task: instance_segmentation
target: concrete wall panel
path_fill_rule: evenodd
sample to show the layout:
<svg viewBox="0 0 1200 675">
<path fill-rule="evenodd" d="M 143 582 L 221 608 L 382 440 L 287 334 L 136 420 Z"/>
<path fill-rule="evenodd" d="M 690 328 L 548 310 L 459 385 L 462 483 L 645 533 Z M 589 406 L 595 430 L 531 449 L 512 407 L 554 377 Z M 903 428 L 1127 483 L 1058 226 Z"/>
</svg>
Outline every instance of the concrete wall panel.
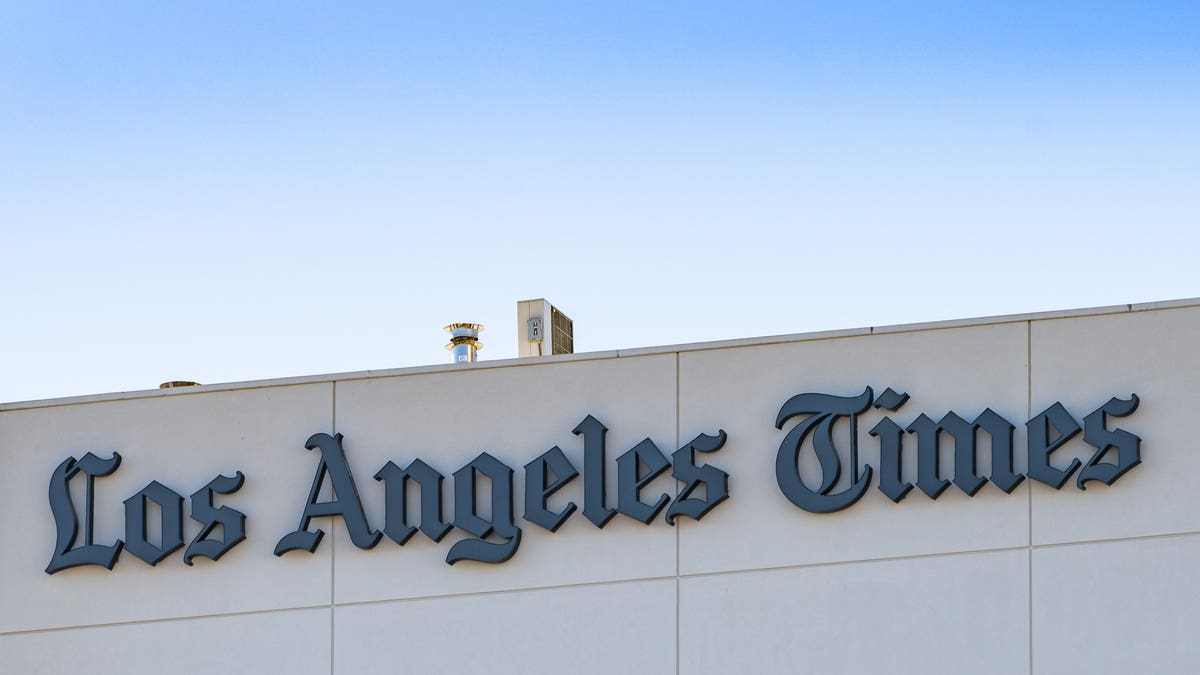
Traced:
<svg viewBox="0 0 1200 675">
<path fill-rule="evenodd" d="M 287 673 L 291 675 L 325 675 L 330 671 L 330 608 L 116 625 L 0 636 L 0 672 L 27 675 L 54 675 L 85 672 L 89 675 L 129 675 L 133 673 L 221 673 L 225 675 L 260 675 L 264 673 Z"/>
<path fill-rule="evenodd" d="M 1028 672 L 1028 553 L 1020 550 L 728 574 L 682 579 L 680 591 L 680 654 L 682 675 L 820 673 L 857 675 L 862 673 L 1010 675 Z"/>
<path fill-rule="evenodd" d="M 1196 672 L 1200 657 L 1200 645 L 1195 636 L 1200 608 L 1200 586 L 1195 583 L 1195 572 L 1200 562 L 1200 535 L 1156 539 L 1060 546 L 1033 550 L 1033 660 L 1035 673 L 1074 673 L 1117 674 L 1130 673 L 1183 674 Z"/>
<path fill-rule="evenodd" d="M 672 580 L 591 585 L 579 587 L 358 605 L 335 609 L 335 673 L 352 675 L 469 672 L 520 675 L 600 674 L 625 673 L 667 674 L 675 672 L 676 581 Z"/>
</svg>

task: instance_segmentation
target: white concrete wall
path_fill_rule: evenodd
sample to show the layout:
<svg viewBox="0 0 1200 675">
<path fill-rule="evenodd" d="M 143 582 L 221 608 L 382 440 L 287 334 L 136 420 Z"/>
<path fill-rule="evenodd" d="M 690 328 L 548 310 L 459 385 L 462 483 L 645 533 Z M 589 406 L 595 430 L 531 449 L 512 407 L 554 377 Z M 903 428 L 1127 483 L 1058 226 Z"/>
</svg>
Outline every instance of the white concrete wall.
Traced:
<svg viewBox="0 0 1200 675">
<path fill-rule="evenodd" d="M 1199 661 L 1200 587 L 1192 578 L 1200 560 L 1200 453 L 1192 432 L 1200 361 L 1200 302 L 1175 303 L 606 353 L 345 375 L 0 406 L 0 673 L 398 673 L 451 672 L 542 673 L 1193 673 Z M 383 525 L 383 486 L 370 477 L 386 462 L 422 458 L 447 475 L 446 516 L 452 516 L 449 474 L 484 449 L 516 469 L 515 510 L 522 514 L 523 464 L 557 444 L 582 471 L 582 441 L 570 431 L 589 413 L 608 426 L 610 500 L 615 501 L 615 457 L 648 436 L 667 454 L 699 433 L 729 432 L 725 448 L 701 459 L 729 471 L 731 496 L 700 522 L 643 525 L 619 515 L 600 531 L 577 512 L 554 535 L 522 520 L 524 538 L 514 559 L 498 566 L 443 561 L 458 532 L 435 544 L 419 534 L 402 548 L 385 538 L 373 551 L 354 548 L 340 522 L 316 521 L 328 534 L 316 553 L 271 554 L 278 539 L 296 528 L 318 457 L 302 447 L 310 433 L 340 431 L 371 525 Z M 865 385 L 908 392 L 913 399 L 893 417 L 902 423 L 953 409 L 968 418 L 990 407 L 1016 424 L 1017 471 L 1025 472 L 1025 419 L 1059 400 L 1079 419 L 1114 395 L 1142 397 L 1138 412 L 1110 423 L 1141 435 L 1143 463 L 1111 486 L 1053 489 L 1027 480 L 1008 496 L 989 483 L 972 499 L 952 487 L 934 502 L 916 490 L 896 505 L 873 487 L 857 505 L 832 515 L 810 515 L 786 501 L 775 482 L 774 461 L 783 434 L 773 426 L 780 404 L 797 392 L 859 393 Z M 97 544 L 122 536 L 123 500 L 154 479 L 187 496 L 218 474 L 246 473 L 245 487 L 219 500 L 247 513 L 248 539 L 216 563 L 202 558 L 187 568 L 179 551 L 152 568 L 125 552 L 112 571 L 92 567 L 45 574 L 56 534 L 46 495 L 51 472 L 65 457 L 115 451 L 125 458 L 117 473 L 97 481 Z M 860 425 L 861 461 L 878 467 L 877 444 L 866 432 L 882 414 L 871 410 Z M 1091 453 L 1079 436 L 1053 456 L 1056 465 Z M 583 483 L 578 477 L 552 500 L 583 502 Z M 674 491 L 673 480 L 663 475 L 645 493 Z M 200 527 L 187 519 L 185 539 Z"/>
</svg>

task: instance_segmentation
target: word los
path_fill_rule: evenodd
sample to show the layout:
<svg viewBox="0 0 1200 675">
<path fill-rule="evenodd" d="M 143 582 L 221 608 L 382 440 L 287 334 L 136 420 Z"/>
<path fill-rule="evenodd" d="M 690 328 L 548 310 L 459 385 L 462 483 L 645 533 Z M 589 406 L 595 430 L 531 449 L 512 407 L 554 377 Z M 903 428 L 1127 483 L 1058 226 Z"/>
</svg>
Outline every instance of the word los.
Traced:
<svg viewBox="0 0 1200 675">
<path fill-rule="evenodd" d="M 54 554 L 45 571 L 49 574 L 83 565 L 98 565 L 111 570 L 123 548 L 152 566 L 183 546 L 182 496 L 157 481 L 152 482 L 136 494 L 125 500 L 125 539 L 106 546 L 93 543 L 95 478 L 110 475 L 120 466 L 121 456 L 115 451 L 110 459 L 101 459 L 90 452 L 78 460 L 67 458 L 53 472 L 49 488 L 49 500 L 57 530 Z M 190 566 L 193 558 L 199 556 L 217 560 L 245 537 L 245 515 L 227 506 L 214 508 L 213 494 L 230 494 L 241 488 L 245 476 L 239 471 L 234 477 L 218 476 L 191 496 L 193 519 L 201 523 L 202 529 L 190 543 L 184 554 L 184 563 Z M 79 473 L 86 474 L 84 546 L 74 547 L 78 534 L 78 521 L 69 485 L 70 480 Z M 161 543 L 157 546 L 150 542 L 147 533 L 147 502 L 154 502 L 161 509 Z M 222 540 L 209 538 L 219 524 L 222 528 Z"/>
<path fill-rule="evenodd" d="M 863 496 L 872 478 L 873 467 L 865 464 L 860 474 L 857 456 L 857 418 L 870 407 L 895 412 L 909 400 L 908 395 L 888 388 L 876 398 L 870 386 L 857 396 L 838 396 L 820 393 L 798 394 L 783 404 L 776 418 L 777 429 L 795 416 L 808 415 L 787 433 L 776 456 L 776 478 L 783 493 L 794 505 L 813 513 L 831 513 L 851 506 Z M 970 422 L 951 411 L 935 422 L 923 412 L 905 428 L 886 416 L 868 431 L 880 441 L 879 490 L 898 504 L 914 486 L 902 480 L 904 433 L 917 435 L 917 488 L 935 500 L 952 484 L 939 474 L 942 433 L 948 434 L 954 443 L 954 485 L 972 497 L 989 481 L 1010 494 L 1025 477 L 1013 471 L 1013 424 L 988 408 Z M 1081 490 L 1089 480 L 1110 485 L 1140 462 L 1140 437 L 1121 429 L 1107 429 L 1107 416 L 1124 417 L 1136 411 L 1140 400 L 1135 393 L 1128 399 L 1114 398 L 1084 417 L 1083 429 L 1058 401 L 1026 422 L 1028 477 L 1059 490 L 1077 469 L 1077 485 Z M 831 494 L 841 475 L 841 462 L 833 440 L 834 423 L 847 416 L 850 423 L 849 462 L 853 472 L 850 486 Z M 1097 449 L 1085 464 L 1074 458 L 1064 470 L 1050 464 L 1051 454 L 1083 430 L 1084 441 Z M 811 490 L 801 478 L 798 463 L 801 449 L 809 435 L 822 471 L 819 487 Z M 991 476 L 983 477 L 977 473 L 977 439 L 980 429 L 990 436 Z M 1116 463 L 1101 461 L 1113 448 L 1116 452 Z"/>
<path fill-rule="evenodd" d="M 313 517 L 341 516 L 356 547 L 371 549 L 385 536 L 402 546 L 418 531 L 438 543 L 455 527 L 477 538 L 458 541 L 449 550 L 445 560 L 450 564 L 465 560 L 499 564 L 513 557 L 520 543 L 522 530 L 515 522 L 513 504 L 513 469 L 485 451 L 453 473 L 454 520 L 445 522 L 442 511 L 444 476 L 419 458 L 402 469 L 390 460 L 373 477 L 384 484 L 385 521 L 382 530 L 373 530 L 368 522 L 342 444 L 343 436 L 320 433 L 310 436 L 305 448 L 321 452 L 316 472 L 297 530 L 282 537 L 274 550 L 277 556 L 295 550 L 315 551 L 325 531 L 308 531 Z M 583 438 L 583 516 L 602 529 L 617 513 L 648 524 L 665 509 L 665 521 L 672 526 L 679 515 L 699 520 L 729 496 L 727 473 L 711 465 L 696 465 L 697 453 L 717 452 L 726 442 L 726 433 L 701 434 L 667 458 L 648 437 L 616 458 L 617 482 L 616 508 L 610 507 L 606 493 L 606 427 L 590 414 L 572 431 Z M 99 565 L 111 570 L 123 548 L 153 566 L 183 546 L 183 497 L 155 480 L 125 502 L 125 540 L 104 546 L 93 543 L 94 480 L 113 473 L 122 461 L 116 452 L 106 461 L 90 453 L 78 460 L 67 458 L 53 473 L 48 494 L 58 533 L 55 551 L 46 572 L 50 574 L 80 565 Z M 240 471 L 234 478 L 219 476 L 191 496 L 191 517 L 204 526 L 183 554 L 188 566 L 196 555 L 216 560 L 245 538 L 245 515 L 229 506 L 213 507 L 213 494 L 234 494 L 245 480 Z M 524 520 L 555 533 L 578 508 L 573 501 L 553 511 L 548 500 L 581 473 L 557 445 L 525 465 Z M 76 547 L 78 520 L 69 485 L 72 478 L 81 473 L 87 477 L 84 544 Z M 674 499 L 664 492 L 651 502 L 642 501 L 641 490 L 668 469 L 682 487 Z M 149 501 L 161 507 L 161 543 L 149 542 L 146 519 Z M 406 501 L 410 482 L 420 488 L 419 526 L 410 525 Z M 482 476 L 491 486 L 489 517 L 480 516 L 478 488 Z M 326 477 L 334 488 L 331 501 L 317 501 Z M 212 537 L 217 524 L 222 526 L 222 539 Z"/>
</svg>

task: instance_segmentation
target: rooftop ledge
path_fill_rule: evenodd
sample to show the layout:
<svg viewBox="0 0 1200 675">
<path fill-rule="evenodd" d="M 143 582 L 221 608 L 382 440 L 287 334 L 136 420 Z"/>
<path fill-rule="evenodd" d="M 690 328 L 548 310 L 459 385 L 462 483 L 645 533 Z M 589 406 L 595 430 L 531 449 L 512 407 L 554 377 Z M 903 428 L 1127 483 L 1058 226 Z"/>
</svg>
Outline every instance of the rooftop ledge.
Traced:
<svg viewBox="0 0 1200 675">
<path fill-rule="evenodd" d="M 443 363 L 431 365 L 200 385 L 176 388 L 140 390 L 6 403 L 0 403 L 0 412 L 98 402 L 171 396 L 182 396 L 214 392 L 434 373 L 547 364 L 721 349 L 883 334 L 924 331 L 1020 322 L 1049 320 L 1194 307 L 1200 306 L 1200 297 L 1174 300 L 962 319 L 769 336 L 750 338 L 547 356 L 504 359 L 469 363 Z"/>
</svg>

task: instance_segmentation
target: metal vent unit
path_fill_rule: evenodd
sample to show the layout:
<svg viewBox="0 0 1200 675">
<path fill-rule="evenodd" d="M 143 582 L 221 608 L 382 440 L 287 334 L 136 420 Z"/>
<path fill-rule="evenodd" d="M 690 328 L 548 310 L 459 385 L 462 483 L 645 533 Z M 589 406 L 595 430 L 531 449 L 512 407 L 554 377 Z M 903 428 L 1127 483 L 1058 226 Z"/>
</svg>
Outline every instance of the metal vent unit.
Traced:
<svg viewBox="0 0 1200 675">
<path fill-rule="evenodd" d="M 573 321 L 557 309 L 551 306 L 551 325 L 550 336 L 552 348 L 551 354 L 569 354 L 574 352 L 573 343 Z"/>
<path fill-rule="evenodd" d="M 444 347 L 452 352 L 454 363 L 473 362 L 477 361 L 477 351 L 484 347 L 478 340 L 479 332 L 484 329 L 484 325 L 468 323 L 454 323 L 444 327 L 445 331 L 449 332 L 451 336 L 451 342 Z"/>
<path fill-rule="evenodd" d="M 573 330 L 573 323 L 571 319 L 544 299 L 534 299 L 517 302 L 519 357 L 532 357 L 574 353 Z"/>
</svg>

